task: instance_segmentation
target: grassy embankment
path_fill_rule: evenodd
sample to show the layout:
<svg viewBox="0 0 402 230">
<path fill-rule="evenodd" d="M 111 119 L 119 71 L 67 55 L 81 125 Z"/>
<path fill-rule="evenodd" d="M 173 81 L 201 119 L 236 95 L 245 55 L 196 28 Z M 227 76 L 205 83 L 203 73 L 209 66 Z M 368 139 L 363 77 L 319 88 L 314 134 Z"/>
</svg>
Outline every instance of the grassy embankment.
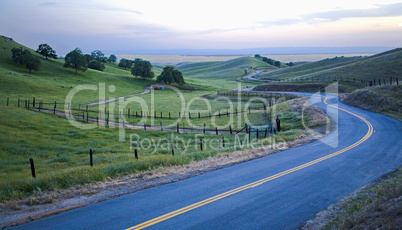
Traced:
<svg viewBox="0 0 402 230">
<path fill-rule="evenodd" d="M 268 71 L 261 73 L 258 77 L 263 79 L 280 80 L 286 82 L 273 82 L 267 83 L 264 87 L 265 90 L 275 90 L 280 89 L 288 91 L 300 91 L 307 90 L 315 92 L 322 90 L 326 86 L 336 81 L 340 86 L 340 92 L 344 93 L 351 92 L 358 89 L 365 88 L 370 81 L 379 85 L 379 79 L 382 86 L 390 84 L 390 78 L 393 78 L 392 83 L 395 84 L 395 78 L 402 76 L 402 49 L 399 48 L 371 56 L 367 57 L 339 57 L 318 61 L 272 71 Z"/>
<path fill-rule="evenodd" d="M 28 75 L 28 71 L 11 60 L 11 48 L 21 46 L 14 42 L 6 42 L 0 38 L 0 54 L 1 58 L 0 69 L 0 127 L 2 131 L 0 137 L 0 189 L 0 200 L 22 197 L 41 191 L 66 188 L 71 186 L 99 181 L 141 171 L 148 170 L 163 166 L 180 165 L 218 155 L 223 152 L 229 152 L 245 147 L 239 146 L 240 139 L 245 143 L 245 136 L 241 135 L 239 139 L 232 135 L 215 135 L 207 134 L 195 137 L 195 134 L 174 134 L 170 132 L 133 130 L 125 129 L 125 142 L 119 142 L 119 130 L 115 128 L 99 128 L 84 130 L 73 127 L 65 118 L 56 115 L 29 110 L 17 106 L 17 97 L 24 101 L 36 97 L 37 101 L 51 102 L 56 101 L 63 103 L 70 90 L 78 85 L 106 83 L 106 99 L 141 92 L 145 87 L 154 84 L 154 80 L 144 80 L 135 78 L 126 70 L 120 69 L 108 63 L 104 72 L 89 70 L 75 74 L 73 69 L 62 68 L 63 60 L 46 60 L 41 56 L 42 68 Z M 276 105 L 276 112 L 281 119 L 284 131 L 267 139 L 261 139 L 258 145 L 268 145 L 274 142 L 278 143 L 295 139 L 308 133 L 302 132 L 301 116 L 286 103 Z M 155 92 L 155 104 L 158 112 L 178 111 L 180 101 L 176 94 L 169 90 Z M 204 86 L 198 86 L 205 91 L 184 91 L 186 102 L 206 94 L 213 94 L 220 89 L 209 79 L 198 79 Z M 85 90 L 76 94 L 73 101 L 73 106 L 99 101 L 97 91 Z M 138 136 L 143 140 L 150 140 L 139 145 L 134 143 L 133 147 L 139 149 L 139 160 L 135 159 L 129 140 L 130 134 L 135 134 L 134 142 Z M 213 107 L 213 112 L 228 108 L 228 102 L 210 99 L 206 99 Z M 31 178 L 28 158 L 33 158 L 36 166 L 36 179 Z M 89 167 L 89 148 L 94 151 L 94 167 Z M 250 119 L 268 119 L 262 112 L 250 115 Z M 194 105 L 194 109 L 207 108 L 206 103 L 198 100 Z M 202 136 L 204 140 L 204 151 L 199 150 L 199 140 Z M 150 95 L 143 95 L 140 97 L 150 104 Z M 216 122 L 223 125 L 230 117 L 222 118 Z M 172 156 L 170 147 L 173 141 L 176 156 Z M 115 86 L 115 92 L 107 91 L 110 84 Z M 222 147 L 221 138 L 225 137 L 225 148 Z M 6 97 L 10 97 L 10 105 L 6 106 Z M 261 101 L 250 104 L 261 106 Z M 248 98 L 239 103 L 246 103 Z M 225 78 L 224 82 L 231 82 Z M 205 121 L 198 121 L 200 125 Z"/>
<path fill-rule="evenodd" d="M 335 229 L 339 230 L 356 229 L 402 229 L 402 212 L 401 208 L 402 202 L 402 170 L 400 167 L 398 170 L 383 177 L 377 180 L 373 183 L 361 189 L 343 200 L 332 206 L 325 212 L 321 212 L 318 217 L 301 228 L 304 230 L 316 229 L 329 230 Z"/>
</svg>

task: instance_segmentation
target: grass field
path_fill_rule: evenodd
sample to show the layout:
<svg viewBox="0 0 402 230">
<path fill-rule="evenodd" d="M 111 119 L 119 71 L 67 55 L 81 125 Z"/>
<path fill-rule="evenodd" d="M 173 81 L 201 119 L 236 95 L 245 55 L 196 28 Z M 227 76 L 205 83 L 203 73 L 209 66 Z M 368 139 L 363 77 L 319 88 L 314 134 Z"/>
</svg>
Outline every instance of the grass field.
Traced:
<svg viewBox="0 0 402 230">
<path fill-rule="evenodd" d="M 54 100 L 58 102 L 57 110 L 61 112 L 68 93 L 77 86 L 86 85 L 105 86 L 105 99 L 113 98 L 142 92 L 146 87 L 155 84 L 155 80 L 144 80 L 133 77 L 128 70 L 123 70 L 112 64 L 106 64 L 106 69 L 102 72 L 89 69 L 85 72 L 75 74 L 75 70 L 62 67 L 64 60 L 46 60 L 40 56 L 42 68 L 29 74 L 27 69 L 11 61 L 11 48 L 21 46 L 14 42 L 6 42 L 0 38 L 0 127 L 2 131 L 0 137 L 0 200 L 22 197 L 41 191 L 65 188 L 81 184 L 90 183 L 163 166 L 180 165 L 214 156 L 221 152 L 230 152 L 251 146 L 241 146 L 239 142 L 246 143 L 247 135 L 209 134 L 198 136 L 193 133 L 180 133 L 144 130 L 124 129 L 124 141 L 119 141 L 120 129 L 101 126 L 95 129 L 85 130 L 74 127 L 66 118 L 48 113 L 42 113 L 24 108 L 25 101 L 36 97 L 36 103 L 42 101 L 53 109 Z M 198 111 L 215 114 L 232 111 L 236 108 L 245 110 L 249 107 L 263 107 L 263 102 L 247 97 L 240 99 L 232 96 L 227 98 L 217 95 L 217 91 L 235 88 L 247 69 L 248 73 L 256 68 L 268 68 L 265 63 L 253 58 L 245 57 L 218 63 L 205 63 L 181 65 L 186 79 L 192 86 L 200 90 L 181 90 L 179 95 L 173 90 L 154 91 L 150 94 L 141 95 L 136 98 L 145 102 L 149 109 L 148 113 L 152 113 L 151 106 L 158 113 L 163 112 L 165 117 L 169 111 L 175 116 L 184 109 L 185 116 L 190 111 L 196 116 Z M 281 127 L 285 131 L 258 142 L 259 145 L 268 145 L 277 142 L 290 141 L 307 134 L 303 129 L 301 114 L 293 110 L 287 103 L 287 97 L 270 112 L 270 116 L 279 116 L 282 120 Z M 266 111 L 261 110 L 237 116 L 228 116 L 187 120 L 183 119 L 155 119 L 154 123 L 175 124 L 201 126 L 205 123 L 208 128 L 218 127 L 227 129 L 227 125 L 231 124 L 234 129 L 241 129 L 246 122 L 265 122 L 270 120 Z M 95 90 L 82 90 L 75 95 L 70 106 L 74 108 L 90 103 L 99 101 L 99 92 Z M 34 158 L 37 179 L 31 178 L 29 158 Z M 105 104 L 108 111 L 118 110 L 118 102 Z M 89 148 L 94 152 L 94 167 L 89 167 Z M 199 138 L 203 138 L 205 145 L 202 152 L 199 148 Z M 139 112 L 137 104 L 129 104 L 127 108 Z M 128 118 L 126 114 L 127 120 L 133 123 L 141 123 L 141 119 Z M 135 160 L 133 147 L 139 149 L 139 159 Z M 158 75 L 163 66 L 156 66 L 153 71 Z M 171 153 L 172 139 L 174 143 L 175 157 Z M 98 111 L 103 106 L 94 106 L 90 110 Z M 226 147 L 222 147 L 221 138 L 225 138 Z M 130 137 L 137 138 L 136 143 L 130 141 Z M 88 113 L 95 118 L 97 112 Z M 186 104 L 181 104 L 181 94 Z M 16 107 L 20 98 L 20 107 Z M 153 121 L 145 120 L 148 124 Z"/>
<path fill-rule="evenodd" d="M 336 79 L 353 79 L 371 81 L 374 79 L 378 80 L 379 79 L 389 81 L 389 77 L 398 77 L 402 76 L 402 48 L 392 50 L 367 57 L 355 56 L 357 57 L 338 57 L 300 65 L 289 68 L 266 72 L 259 75 L 260 78 L 279 79 L 296 78 L 305 77 L 322 79 L 326 78 Z"/>
<path fill-rule="evenodd" d="M 394 85 L 392 86 L 382 86 L 370 87 L 362 89 L 356 90 L 349 94 L 343 101 L 346 104 L 350 105 L 375 112 L 382 113 L 396 118 L 402 120 L 402 85 Z"/>
</svg>

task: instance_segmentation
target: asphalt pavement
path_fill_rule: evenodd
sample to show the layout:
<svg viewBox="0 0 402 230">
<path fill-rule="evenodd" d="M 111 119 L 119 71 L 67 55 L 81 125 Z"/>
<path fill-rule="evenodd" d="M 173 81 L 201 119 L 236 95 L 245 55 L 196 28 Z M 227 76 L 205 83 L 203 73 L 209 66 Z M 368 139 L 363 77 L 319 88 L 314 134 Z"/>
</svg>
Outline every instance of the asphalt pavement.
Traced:
<svg viewBox="0 0 402 230">
<path fill-rule="evenodd" d="M 324 97 L 315 95 L 310 98 L 310 102 L 330 115 L 337 123 L 336 130 L 318 141 L 254 160 L 207 173 L 181 181 L 149 189 L 73 210 L 15 227 L 12 229 L 125 229 L 135 227 L 153 229 L 296 229 L 319 212 L 357 189 L 394 170 L 402 165 L 402 122 L 393 118 L 342 104 L 336 96 L 326 95 L 328 104 L 340 107 L 341 111 L 324 103 Z"/>
</svg>

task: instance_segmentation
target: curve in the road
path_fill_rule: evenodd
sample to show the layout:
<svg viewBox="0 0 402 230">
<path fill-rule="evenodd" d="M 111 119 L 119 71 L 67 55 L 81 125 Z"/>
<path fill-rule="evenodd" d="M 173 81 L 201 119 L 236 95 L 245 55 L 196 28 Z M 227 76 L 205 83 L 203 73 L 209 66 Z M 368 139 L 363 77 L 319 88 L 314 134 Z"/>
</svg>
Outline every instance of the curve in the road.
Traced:
<svg viewBox="0 0 402 230">
<path fill-rule="evenodd" d="M 347 110 L 336 107 L 327 103 L 327 97 L 325 97 L 324 102 L 327 105 L 332 107 L 346 112 L 352 115 L 357 117 L 366 123 L 368 127 L 368 131 L 364 137 L 355 143 L 347 147 L 336 152 L 304 164 L 274 175 L 254 182 L 235 189 L 229 191 L 199 202 L 180 209 L 158 217 L 137 225 L 126 229 L 128 230 L 142 229 L 156 224 L 179 215 L 192 210 L 213 202 L 232 195 L 243 191 L 252 188 L 262 185 L 262 184 L 281 177 L 294 172 L 300 170 L 341 154 L 359 145 L 368 139 L 373 133 L 373 127 L 371 123 L 364 118 Z"/>
<path fill-rule="evenodd" d="M 317 100 L 314 105 L 326 112 L 332 117 L 339 115 L 338 128 L 321 140 L 264 157 L 225 168 L 173 183 L 148 189 L 124 196 L 73 210 L 16 227 L 15 229 L 125 229 L 132 226 L 143 227 L 147 225 L 149 229 L 297 229 L 317 213 L 364 185 L 401 166 L 402 158 L 402 123 L 394 118 L 341 104 L 336 96 L 326 95 L 328 98 L 325 105 L 319 96 L 310 97 Z M 331 145 L 332 141 L 337 141 L 337 145 Z M 335 107 L 330 106 L 338 103 Z"/>
</svg>

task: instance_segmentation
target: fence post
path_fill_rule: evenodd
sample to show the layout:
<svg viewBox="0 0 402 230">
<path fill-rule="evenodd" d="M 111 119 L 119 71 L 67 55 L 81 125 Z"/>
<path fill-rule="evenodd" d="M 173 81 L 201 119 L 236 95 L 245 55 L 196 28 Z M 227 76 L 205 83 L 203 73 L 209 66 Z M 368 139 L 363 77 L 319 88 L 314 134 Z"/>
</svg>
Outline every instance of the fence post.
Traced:
<svg viewBox="0 0 402 230">
<path fill-rule="evenodd" d="M 90 165 L 92 168 L 93 164 L 93 153 L 91 148 L 90 150 Z"/>
<path fill-rule="evenodd" d="M 216 135 L 218 135 L 218 128 L 216 126 Z"/>
<path fill-rule="evenodd" d="M 173 143 L 171 144 L 172 156 L 174 156 L 174 150 Z"/>
<path fill-rule="evenodd" d="M 200 120 L 200 112 L 198 112 L 198 117 Z"/>
<path fill-rule="evenodd" d="M 137 149 L 134 150 L 135 154 L 135 158 L 138 159 L 138 154 Z"/>
<path fill-rule="evenodd" d="M 36 176 L 34 162 L 33 158 L 31 158 L 29 159 L 31 168 L 31 173 L 33 178 L 36 178 Z"/>
<path fill-rule="evenodd" d="M 171 113 L 169 111 L 169 119 L 171 119 Z"/>
<path fill-rule="evenodd" d="M 257 129 L 256 132 L 256 137 L 258 141 L 259 138 L 259 129 Z"/>
<path fill-rule="evenodd" d="M 33 97 L 33 101 L 32 105 L 34 106 L 32 106 L 34 109 L 35 105 L 35 97 Z"/>
<path fill-rule="evenodd" d="M 223 135 L 222 140 L 222 145 L 224 149 L 225 147 L 225 140 Z"/>
<path fill-rule="evenodd" d="M 206 131 L 206 124 L 204 122 L 203 133 L 204 135 Z"/>
<path fill-rule="evenodd" d="M 18 107 L 20 107 L 20 98 L 18 96 Z"/>
<path fill-rule="evenodd" d="M 163 131 L 162 121 L 161 123 L 160 121 L 161 131 Z"/>
<path fill-rule="evenodd" d="M 276 123 L 278 132 L 280 132 L 280 120 L 277 116 L 276 121 Z"/>
<path fill-rule="evenodd" d="M 202 138 L 200 138 L 200 150 L 203 151 L 203 145 Z"/>
<path fill-rule="evenodd" d="M 57 104 L 56 100 L 54 106 L 54 111 L 53 111 L 55 115 Z"/>
<path fill-rule="evenodd" d="M 230 124 L 229 126 L 230 134 L 232 134 L 232 128 Z"/>
<path fill-rule="evenodd" d="M 399 85 L 399 82 L 397 77 L 396 80 L 397 85 Z"/>
<path fill-rule="evenodd" d="M 177 133 L 179 133 L 179 122 L 177 122 Z"/>
</svg>

